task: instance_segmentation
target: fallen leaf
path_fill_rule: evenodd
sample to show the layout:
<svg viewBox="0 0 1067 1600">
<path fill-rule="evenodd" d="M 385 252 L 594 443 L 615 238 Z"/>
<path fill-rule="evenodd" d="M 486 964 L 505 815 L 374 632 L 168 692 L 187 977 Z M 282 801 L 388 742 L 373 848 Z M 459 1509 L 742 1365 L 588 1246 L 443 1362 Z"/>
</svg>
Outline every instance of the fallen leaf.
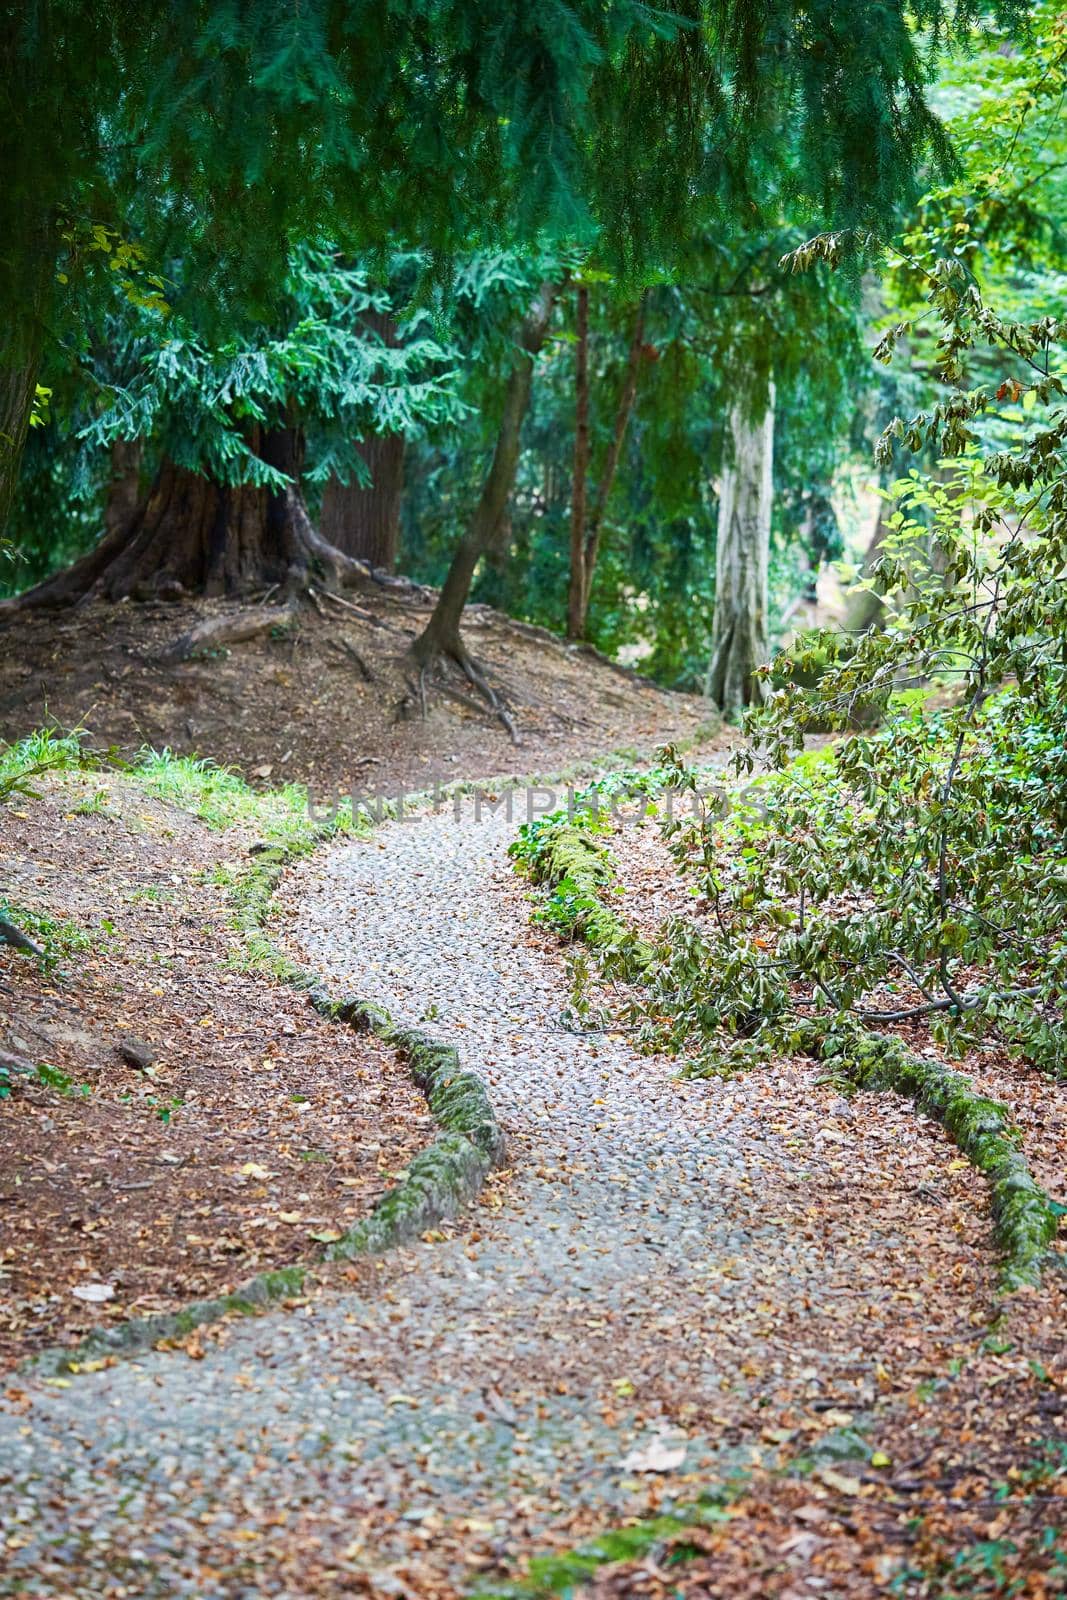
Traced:
<svg viewBox="0 0 1067 1600">
<path fill-rule="evenodd" d="M 818 1472 L 818 1477 L 828 1487 L 840 1493 L 851 1496 L 860 1494 L 862 1490 L 862 1484 L 860 1480 L 838 1472 L 831 1468 L 821 1468 Z"/>
<path fill-rule="evenodd" d="M 628 1472 L 647 1473 L 673 1472 L 683 1464 L 687 1448 L 685 1443 L 673 1444 L 661 1437 L 656 1437 L 647 1444 L 632 1451 L 620 1462 L 621 1469 Z"/>
<path fill-rule="evenodd" d="M 115 1286 L 98 1282 L 90 1282 L 73 1286 L 70 1293 L 80 1300 L 90 1303 L 101 1303 L 112 1299 L 115 1294 Z"/>
</svg>

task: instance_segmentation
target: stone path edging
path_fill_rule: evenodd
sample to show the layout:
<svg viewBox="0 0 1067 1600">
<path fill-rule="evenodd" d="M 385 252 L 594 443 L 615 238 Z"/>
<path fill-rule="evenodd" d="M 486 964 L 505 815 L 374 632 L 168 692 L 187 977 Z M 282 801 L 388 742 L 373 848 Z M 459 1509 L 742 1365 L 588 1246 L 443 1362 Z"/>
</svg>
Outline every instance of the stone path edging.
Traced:
<svg viewBox="0 0 1067 1600">
<path fill-rule="evenodd" d="M 380 1254 L 421 1234 L 436 1223 L 453 1217 L 479 1196 L 489 1172 L 505 1162 L 505 1138 L 480 1077 L 461 1068 L 458 1051 L 419 1031 L 398 1028 L 382 1008 L 353 997 L 333 1001 L 313 974 L 287 963 L 284 980 L 308 991 L 309 1002 L 324 1017 L 376 1035 L 401 1053 L 441 1132 L 407 1164 L 407 1176 L 380 1198 L 370 1213 L 322 1251 L 322 1261 Z M 93 1332 L 76 1344 L 52 1346 L 21 1361 L 16 1370 L 46 1377 L 82 1370 L 90 1362 L 137 1355 L 165 1341 L 185 1338 L 195 1329 L 229 1315 L 255 1315 L 275 1303 L 300 1296 L 314 1263 L 265 1270 L 228 1294 L 195 1301 L 177 1311 L 133 1318 Z M 245 900 L 241 925 L 244 931 L 263 927 L 271 896 L 287 863 L 283 853 L 271 861 L 256 863 L 249 875 L 255 890 Z"/>
<path fill-rule="evenodd" d="M 866 1034 L 857 1027 L 846 1031 L 822 1030 L 809 1020 L 797 1035 L 798 1048 L 832 1065 L 853 1088 L 896 1091 L 943 1125 L 957 1147 L 988 1181 L 996 1241 L 1001 1257 L 999 1288 L 1003 1296 L 1039 1283 L 1044 1265 L 1058 1259 L 1052 1251 L 1059 1220 L 1050 1195 L 1034 1180 L 1006 1107 L 979 1094 L 967 1077 L 941 1064 L 921 1059 L 893 1037 Z M 629 981 L 640 982 L 653 957 L 652 946 L 603 898 L 602 891 L 616 880 L 608 845 L 577 821 L 561 822 L 547 833 L 528 868 L 535 882 L 550 891 L 569 881 L 574 884 L 579 908 L 570 925 L 574 935 L 607 960 Z"/>
</svg>

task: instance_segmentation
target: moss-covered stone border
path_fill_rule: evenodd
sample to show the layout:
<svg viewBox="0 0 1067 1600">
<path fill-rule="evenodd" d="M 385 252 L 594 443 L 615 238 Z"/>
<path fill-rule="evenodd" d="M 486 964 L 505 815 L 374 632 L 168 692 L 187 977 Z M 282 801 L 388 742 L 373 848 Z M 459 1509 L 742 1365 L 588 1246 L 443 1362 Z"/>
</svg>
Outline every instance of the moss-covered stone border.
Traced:
<svg viewBox="0 0 1067 1600">
<path fill-rule="evenodd" d="M 856 1088 L 876 1092 L 890 1090 L 911 1099 L 919 1110 L 938 1121 L 971 1164 L 983 1174 L 989 1186 L 995 1239 L 1002 1258 L 998 1285 L 1004 1294 L 1039 1282 L 1060 1222 L 1051 1197 L 1032 1176 L 1007 1107 L 979 1094 L 969 1078 L 939 1062 L 913 1054 L 897 1036 L 870 1034 L 856 1025 L 820 1030 L 808 1023 L 800 1044 Z"/>
<path fill-rule="evenodd" d="M 604 1566 L 638 1560 L 669 1539 L 676 1539 L 687 1531 L 716 1525 L 729 1517 L 729 1504 L 743 1491 L 744 1481 L 740 1476 L 735 1482 L 706 1491 L 700 1498 L 673 1511 L 605 1530 L 565 1552 L 532 1557 L 527 1575 L 513 1582 L 470 1591 L 471 1600 L 568 1600 Z"/>
<path fill-rule="evenodd" d="M 334 1001 L 321 987 L 311 992 L 311 1001 L 323 1014 L 375 1035 L 402 1054 L 441 1131 L 435 1140 L 408 1163 L 407 1176 L 384 1196 L 370 1213 L 325 1250 L 327 1260 L 381 1252 L 422 1233 L 436 1222 L 453 1217 L 478 1196 L 490 1171 L 504 1162 L 506 1142 L 481 1078 L 461 1067 L 458 1050 L 420 1031 L 397 1027 L 383 1007 L 355 998 Z"/>
<path fill-rule="evenodd" d="M 372 1032 L 403 1056 L 441 1131 L 432 1143 L 409 1161 L 406 1176 L 379 1200 L 370 1213 L 322 1251 L 323 1262 L 384 1252 L 419 1235 L 438 1221 L 452 1218 L 477 1198 L 491 1169 L 504 1163 L 506 1142 L 481 1078 L 461 1067 L 458 1050 L 419 1031 L 397 1027 L 384 1009 L 358 998 L 332 999 L 316 975 L 287 960 L 263 935 L 271 900 L 289 860 L 305 852 L 289 852 L 279 847 L 259 852 L 234 891 L 235 925 L 244 936 L 261 944 L 261 961 L 274 976 L 307 992 L 309 1001 L 322 1016 L 362 1032 Z M 228 1294 L 193 1302 L 174 1312 L 134 1318 L 94 1331 L 75 1345 L 51 1347 L 18 1363 L 18 1371 L 46 1377 L 81 1371 L 87 1363 L 146 1352 L 163 1342 L 185 1339 L 195 1329 L 228 1316 L 257 1314 L 275 1303 L 300 1297 L 316 1262 L 266 1270 Z"/>
<path fill-rule="evenodd" d="M 782 1042 L 826 1063 L 855 1089 L 900 1093 L 941 1124 L 967 1160 L 983 1174 L 989 1186 L 994 1235 L 1001 1258 L 999 1289 L 1004 1295 L 1039 1283 L 1058 1231 L 1059 1215 L 1050 1196 L 1033 1177 L 1007 1107 L 977 1093 L 970 1079 L 936 1061 L 915 1055 L 895 1036 L 870 1033 L 857 1023 L 823 1025 L 803 1020 Z M 639 981 L 653 960 L 653 950 L 601 896 L 617 880 L 606 843 L 578 818 L 548 824 L 523 858 L 532 877 L 556 895 L 567 883 L 575 886 L 572 909 L 564 901 L 556 915 L 544 918 L 602 954 L 622 977 Z"/>
<path fill-rule="evenodd" d="M 599 836 L 576 816 L 574 820 L 548 819 L 524 849 L 514 852 L 533 880 L 547 889 L 550 896 L 539 916 L 567 937 L 579 938 L 591 948 L 610 957 L 622 975 L 637 978 L 653 961 L 653 949 L 603 897 L 618 883 L 609 851 Z"/>
</svg>

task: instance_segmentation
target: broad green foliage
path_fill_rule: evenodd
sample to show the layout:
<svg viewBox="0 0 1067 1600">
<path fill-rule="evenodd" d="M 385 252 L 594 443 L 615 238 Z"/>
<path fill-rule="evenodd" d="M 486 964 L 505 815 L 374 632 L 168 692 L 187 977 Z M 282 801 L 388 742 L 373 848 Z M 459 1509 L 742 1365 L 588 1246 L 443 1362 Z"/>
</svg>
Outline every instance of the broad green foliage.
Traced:
<svg viewBox="0 0 1067 1600">
<path fill-rule="evenodd" d="M 390 297 L 370 285 L 366 270 L 346 266 L 332 253 L 304 248 L 294 257 L 278 324 L 218 344 L 207 344 L 176 315 L 162 329 L 145 328 L 104 391 L 111 402 L 82 427 L 80 435 L 90 448 L 124 437 L 154 439 L 158 450 L 182 465 L 224 481 L 284 487 L 288 477 L 253 449 L 254 427 L 279 428 L 288 420 L 314 430 L 315 454 L 305 473 L 310 481 L 320 481 L 334 471 L 350 476 L 358 461 L 350 442 L 366 432 L 412 431 L 423 422 L 461 415 L 454 398 L 453 355 L 432 335 L 426 314 L 408 317 L 396 347 L 388 345 L 365 324 L 367 313 L 391 313 Z"/>
</svg>

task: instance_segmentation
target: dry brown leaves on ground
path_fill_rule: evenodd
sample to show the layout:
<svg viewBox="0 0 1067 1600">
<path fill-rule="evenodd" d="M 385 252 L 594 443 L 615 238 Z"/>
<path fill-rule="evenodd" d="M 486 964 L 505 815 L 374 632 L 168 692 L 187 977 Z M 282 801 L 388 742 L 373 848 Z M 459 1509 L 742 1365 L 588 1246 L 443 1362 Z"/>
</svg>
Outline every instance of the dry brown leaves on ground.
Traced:
<svg viewBox="0 0 1067 1600">
<path fill-rule="evenodd" d="M 512 710 L 523 748 L 515 749 L 500 721 L 464 686 L 456 696 L 430 689 L 427 718 L 411 710 L 412 667 L 403 656 L 429 617 L 431 590 L 386 591 L 369 584 L 355 611 L 332 608 L 328 618 L 304 611 L 298 630 L 284 636 L 265 635 L 198 660 L 174 660 L 168 652 L 199 621 L 243 612 L 235 603 L 86 605 L 64 615 L 27 613 L 0 620 L 0 737 L 16 740 L 38 725 L 85 726 L 95 743 L 131 753 L 146 744 L 237 766 L 252 783 L 305 782 L 324 804 L 338 792 L 407 792 L 458 779 L 562 770 L 596 752 L 691 738 L 706 719 L 706 706 L 697 697 L 665 693 L 540 630 L 528 630 L 484 606 L 469 606 L 463 622 L 468 647 Z"/>
<path fill-rule="evenodd" d="M 0 1357 L 9 1361 L 47 1344 L 74 1340 L 100 1324 L 179 1307 L 192 1299 L 227 1291 L 268 1267 L 319 1257 L 323 1243 L 366 1213 L 434 1132 L 425 1103 L 396 1057 L 376 1042 L 319 1018 L 300 993 L 268 978 L 229 969 L 238 936 L 229 929 L 226 890 L 211 878 L 222 863 L 241 869 L 250 840 L 216 832 L 108 774 L 106 809 L 78 815 L 77 805 L 101 790 L 101 776 L 52 778 L 41 797 L 3 808 L 0 879 L 5 894 L 24 907 L 73 921 L 90 939 L 46 974 L 35 959 L 0 946 L 0 1052 L 52 1068 L 50 1085 L 18 1073 L 0 1111 L 5 1158 L 0 1177 Z"/>
</svg>

